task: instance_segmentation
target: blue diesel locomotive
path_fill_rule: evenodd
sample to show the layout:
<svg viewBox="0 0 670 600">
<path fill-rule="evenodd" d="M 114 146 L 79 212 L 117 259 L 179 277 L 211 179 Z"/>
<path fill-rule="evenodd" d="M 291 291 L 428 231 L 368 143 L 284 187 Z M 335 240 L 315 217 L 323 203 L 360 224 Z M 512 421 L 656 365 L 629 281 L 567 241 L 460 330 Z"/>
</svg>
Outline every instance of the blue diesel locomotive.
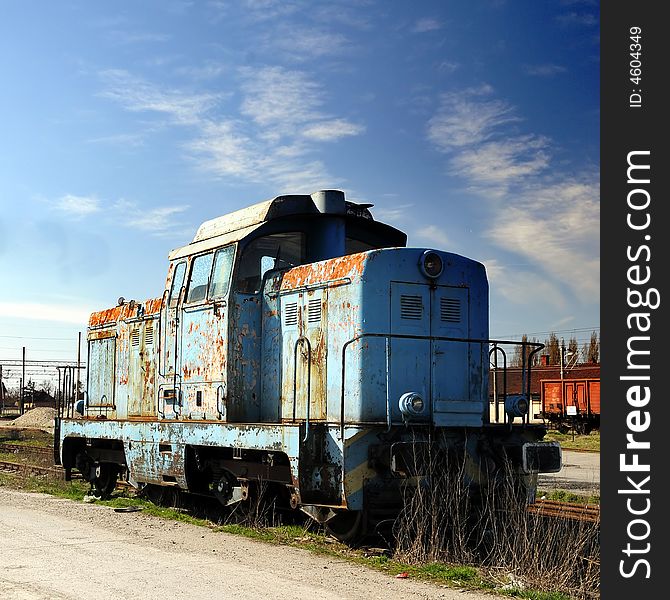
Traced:
<svg viewBox="0 0 670 600">
<path fill-rule="evenodd" d="M 56 425 L 56 454 L 69 477 L 76 468 L 99 494 L 109 494 L 120 476 L 136 487 L 165 486 L 215 497 L 227 506 L 248 500 L 250 491 L 261 483 L 273 486 L 289 507 L 302 510 L 345 540 L 399 514 L 405 489 L 428 475 L 415 459 L 419 448 L 460 455 L 467 464 L 463 472 L 474 485 L 511 462 L 513 477 L 532 498 L 538 472 L 555 472 L 561 468 L 561 448 L 555 443 L 542 441 L 544 426 L 529 423 L 525 390 L 512 394 L 498 384 L 506 408 L 499 422 L 490 422 L 488 382 L 490 360 L 506 359 L 505 342 L 488 340 L 488 283 L 484 265 L 462 256 L 437 250 L 406 247 L 406 234 L 373 218 L 367 205 L 348 202 L 340 190 L 327 190 L 308 195 L 283 195 L 201 224 L 192 242 L 171 252 L 165 289 L 161 297 L 141 302 L 120 300 L 117 306 L 89 316 L 86 400 L 63 404 Z M 539 350 L 529 346 L 523 356 Z"/>
</svg>

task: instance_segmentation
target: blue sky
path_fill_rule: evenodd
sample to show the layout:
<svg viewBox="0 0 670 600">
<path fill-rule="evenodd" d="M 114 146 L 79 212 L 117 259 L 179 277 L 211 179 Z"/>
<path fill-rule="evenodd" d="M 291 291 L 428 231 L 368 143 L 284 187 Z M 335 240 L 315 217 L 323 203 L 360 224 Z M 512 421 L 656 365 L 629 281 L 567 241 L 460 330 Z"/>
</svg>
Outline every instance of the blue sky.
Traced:
<svg viewBox="0 0 670 600">
<path fill-rule="evenodd" d="M 491 285 L 491 335 L 501 338 L 528 334 L 543 341 L 551 331 L 584 341 L 599 327 L 599 4 L 586 1 L 299 1 L 283 0 L 210 1 L 25 2 L 3 0 L 0 22 L 0 264 L 0 358 L 20 358 L 22 345 L 31 359 L 72 360 L 76 355 L 77 331 L 85 332 L 88 312 L 115 305 L 118 296 L 142 300 L 162 294 L 169 250 L 190 242 L 200 222 L 283 193 L 307 193 L 326 188 L 344 189 L 350 200 L 374 203 L 373 215 L 408 232 L 409 245 L 433 247 L 463 254 L 486 263 Z"/>
</svg>

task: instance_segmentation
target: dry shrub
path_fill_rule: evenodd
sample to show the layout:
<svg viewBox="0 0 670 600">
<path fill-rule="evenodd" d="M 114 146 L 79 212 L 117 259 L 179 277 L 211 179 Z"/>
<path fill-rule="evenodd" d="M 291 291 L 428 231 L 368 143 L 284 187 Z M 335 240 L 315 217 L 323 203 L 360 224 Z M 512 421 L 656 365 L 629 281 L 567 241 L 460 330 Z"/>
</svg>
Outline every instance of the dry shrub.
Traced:
<svg viewBox="0 0 670 600">
<path fill-rule="evenodd" d="M 581 599 L 599 597 L 599 523 L 545 517 L 527 510 L 527 490 L 518 484 L 514 467 L 508 462 L 502 464 L 488 480 L 475 487 L 467 476 L 471 471 L 463 457 L 463 451 L 449 453 L 426 450 L 415 457 L 423 472 L 431 474 L 416 485 L 406 486 L 404 507 L 395 524 L 396 558 L 411 563 L 442 562 L 483 567 L 494 582 L 545 591 L 562 592 Z"/>
</svg>

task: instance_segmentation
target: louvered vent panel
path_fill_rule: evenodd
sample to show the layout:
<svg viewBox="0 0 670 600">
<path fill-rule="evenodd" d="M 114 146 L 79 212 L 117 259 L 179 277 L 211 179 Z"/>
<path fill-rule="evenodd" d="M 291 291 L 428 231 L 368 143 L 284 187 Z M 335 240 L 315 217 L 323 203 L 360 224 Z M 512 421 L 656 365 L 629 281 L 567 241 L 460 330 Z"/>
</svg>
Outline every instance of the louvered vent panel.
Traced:
<svg viewBox="0 0 670 600">
<path fill-rule="evenodd" d="M 146 346 L 151 345 L 153 345 L 154 337 L 154 330 L 153 325 L 149 324 L 147 324 L 145 331 L 145 344 Z"/>
<path fill-rule="evenodd" d="M 308 301 L 308 323 L 317 323 L 321 321 L 321 309 L 322 311 L 321 299 L 313 299 Z"/>
<path fill-rule="evenodd" d="M 423 316 L 423 305 L 421 296 L 407 295 L 402 294 L 400 298 L 401 317 L 402 319 L 417 320 L 421 320 Z"/>
<path fill-rule="evenodd" d="M 287 303 L 284 308 L 284 324 L 288 326 L 292 326 L 297 325 L 298 319 L 298 309 L 297 302 L 293 302 L 291 303 Z"/>
<path fill-rule="evenodd" d="M 440 298 L 440 317 L 442 322 L 461 323 L 461 304 L 460 299 L 454 298 Z"/>
<path fill-rule="evenodd" d="M 133 329 L 131 333 L 131 342 L 132 346 L 139 346 L 140 342 L 140 331 L 138 327 L 137 329 Z"/>
</svg>

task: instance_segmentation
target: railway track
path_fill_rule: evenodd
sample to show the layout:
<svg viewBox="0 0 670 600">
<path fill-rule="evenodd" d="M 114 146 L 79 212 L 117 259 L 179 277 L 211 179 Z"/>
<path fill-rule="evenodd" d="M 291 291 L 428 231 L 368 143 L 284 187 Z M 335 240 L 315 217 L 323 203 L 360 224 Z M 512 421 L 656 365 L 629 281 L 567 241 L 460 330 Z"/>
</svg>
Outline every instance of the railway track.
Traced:
<svg viewBox="0 0 670 600">
<path fill-rule="evenodd" d="M 60 479 L 65 479 L 65 471 L 61 467 L 55 466 L 42 466 L 19 462 L 8 461 L 0 460 L 0 471 L 25 475 L 48 475 Z"/>
<path fill-rule="evenodd" d="M 54 452 L 53 447 L 35 446 L 30 446 L 23 444 L 12 442 L 2 442 L 0 445 L 0 454 L 15 454 L 24 456 L 37 457 L 43 459 L 53 460 Z"/>
<path fill-rule="evenodd" d="M 600 505 L 567 502 L 548 500 L 539 500 L 527 507 L 530 512 L 541 516 L 596 523 L 600 521 Z"/>
</svg>

